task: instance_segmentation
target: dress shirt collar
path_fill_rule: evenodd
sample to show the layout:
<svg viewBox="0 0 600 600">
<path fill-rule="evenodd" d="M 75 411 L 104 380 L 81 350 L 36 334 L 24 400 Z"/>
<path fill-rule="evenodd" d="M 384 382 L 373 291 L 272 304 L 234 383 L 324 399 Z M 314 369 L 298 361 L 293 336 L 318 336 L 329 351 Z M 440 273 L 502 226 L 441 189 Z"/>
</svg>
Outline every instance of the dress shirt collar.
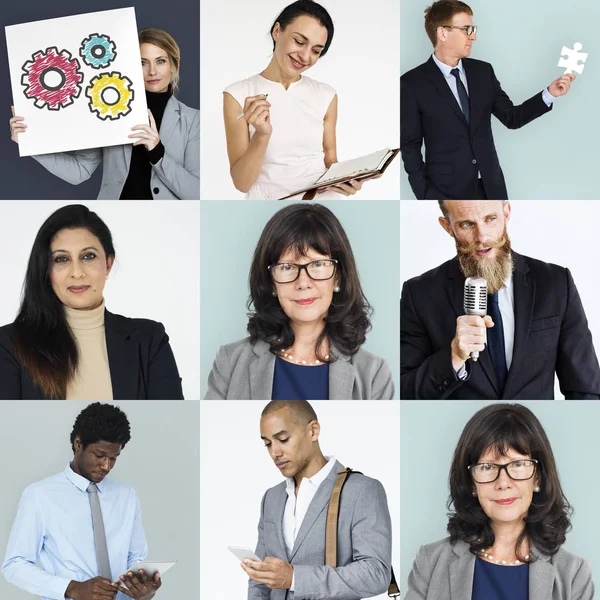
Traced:
<svg viewBox="0 0 600 600">
<path fill-rule="evenodd" d="M 442 62 L 436 57 L 434 52 L 432 55 L 433 60 L 442 72 L 444 76 L 448 79 L 452 77 L 451 71 L 456 67 L 459 71 L 461 76 L 464 76 L 464 69 L 462 59 L 460 59 L 457 66 L 455 67 L 450 66 Z"/>
<path fill-rule="evenodd" d="M 318 488 L 322 482 L 326 479 L 335 464 L 336 460 L 334 456 L 325 456 L 328 462 L 314 475 L 310 478 L 303 478 L 303 482 L 305 480 L 316 488 Z M 295 490 L 295 479 L 292 477 L 286 477 L 286 489 L 288 493 L 294 494 Z"/>
<path fill-rule="evenodd" d="M 71 463 L 68 463 L 64 472 L 66 478 L 78 488 L 82 491 L 87 493 L 87 489 L 91 481 L 74 472 L 71 467 Z M 104 491 L 105 480 L 95 484 L 100 493 Z"/>
</svg>

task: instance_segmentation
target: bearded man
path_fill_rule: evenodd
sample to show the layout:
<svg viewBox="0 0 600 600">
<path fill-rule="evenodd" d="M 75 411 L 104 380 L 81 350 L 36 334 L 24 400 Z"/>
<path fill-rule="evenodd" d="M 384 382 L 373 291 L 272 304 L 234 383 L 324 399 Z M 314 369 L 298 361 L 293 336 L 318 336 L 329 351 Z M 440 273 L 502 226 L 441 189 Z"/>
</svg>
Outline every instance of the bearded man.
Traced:
<svg viewBox="0 0 600 600">
<path fill-rule="evenodd" d="M 512 250 L 507 230 L 511 209 L 509 201 L 438 201 L 443 215 L 439 219 L 440 225 L 455 240 L 457 256 L 437 267 L 404 283 L 401 298 L 401 399 L 554 399 L 554 374 L 558 377 L 560 388 L 566 399 L 600 399 L 600 370 L 584 310 L 572 276 L 568 269 L 518 254 Z M 463 306 L 464 282 L 467 277 L 483 277 L 488 283 L 488 315 L 483 318 L 475 315 L 465 315 Z M 471 352 L 480 352 L 477 362 L 470 359 Z"/>
</svg>

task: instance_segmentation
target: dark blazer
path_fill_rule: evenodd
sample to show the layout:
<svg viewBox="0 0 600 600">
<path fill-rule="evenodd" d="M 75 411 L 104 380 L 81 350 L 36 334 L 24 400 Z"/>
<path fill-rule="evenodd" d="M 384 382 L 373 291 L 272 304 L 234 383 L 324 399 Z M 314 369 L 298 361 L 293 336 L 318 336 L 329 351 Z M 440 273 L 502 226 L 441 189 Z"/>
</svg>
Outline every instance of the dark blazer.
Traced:
<svg viewBox="0 0 600 600">
<path fill-rule="evenodd" d="M 600 370 L 584 310 L 573 279 L 568 269 L 513 253 L 514 266 L 513 279 L 515 330 L 513 357 L 503 393 L 499 391 L 488 350 L 481 351 L 478 362 L 468 360 L 465 364 L 468 376 L 465 381 L 458 380 L 451 362 L 451 342 L 455 335 L 457 317 L 463 314 L 464 279 L 456 257 L 440 266 L 404 283 L 401 298 L 401 399 L 554 399 L 554 373 L 558 376 L 560 388 L 566 399 L 600 399 Z"/>
<path fill-rule="evenodd" d="M 113 314 L 105 310 L 105 329 L 107 349 L 114 400 L 148 399 L 153 400 L 183 400 L 181 381 L 173 353 L 169 344 L 169 339 L 162 324 L 157 322 L 145 319 L 134 319 Z M 22 368 L 12 351 L 12 336 L 15 326 L 11 324 L 0 328 L 0 400 L 13 400 L 17 399 L 34 400 L 48 399 L 40 388 L 34 384 L 26 370 Z"/>
<path fill-rule="evenodd" d="M 545 103 L 540 92 L 519 106 L 515 106 L 501 87 L 490 64 L 479 60 L 464 58 L 462 62 L 466 75 L 469 93 L 470 119 L 468 123 L 440 69 L 431 57 L 427 62 L 405 73 L 401 78 L 401 152 L 411 187 L 417 199 L 477 199 L 477 173 L 480 171 L 488 199 L 508 199 L 508 194 L 494 143 L 491 125 L 492 114 L 508 128 L 517 129 L 551 110 Z M 424 163 L 421 150 L 424 139 L 427 159 Z"/>
</svg>

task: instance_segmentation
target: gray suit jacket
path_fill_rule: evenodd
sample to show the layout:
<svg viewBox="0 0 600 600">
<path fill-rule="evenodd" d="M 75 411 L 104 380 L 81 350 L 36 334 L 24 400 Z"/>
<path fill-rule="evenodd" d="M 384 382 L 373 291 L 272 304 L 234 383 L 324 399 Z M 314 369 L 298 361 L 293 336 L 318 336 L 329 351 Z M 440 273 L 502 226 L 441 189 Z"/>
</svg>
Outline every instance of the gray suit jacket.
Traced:
<svg viewBox="0 0 600 600">
<path fill-rule="evenodd" d="M 476 556 L 470 552 L 468 544 L 460 542 L 452 546 L 447 538 L 420 548 L 409 576 L 408 587 L 404 600 L 471 600 Z M 562 549 L 552 557 L 539 554 L 532 548 L 532 556 L 536 556 L 537 560 L 529 565 L 529 600 L 594 600 L 594 586 L 590 567 L 584 560 Z"/>
<path fill-rule="evenodd" d="M 276 355 L 270 352 L 268 343 L 260 341 L 253 345 L 247 338 L 220 347 L 208 380 L 208 390 L 204 399 L 243 399 L 264 400 L 271 399 Z M 393 399 L 394 391 L 390 368 L 385 360 L 361 348 L 354 356 L 350 357 L 337 353 L 338 359 L 329 365 L 329 400 Z"/>
<path fill-rule="evenodd" d="M 159 132 L 165 151 L 164 155 L 152 168 L 150 186 L 153 198 L 159 200 L 182 199 L 199 200 L 199 111 L 188 107 L 172 96 L 166 104 Z M 69 183 L 76 185 L 88 180 L 102 161 L 103 164 L 103 177 L 98 199 L 118 200 L 128 175 L 131 160 L 132 144 L 99 148 L 70 152 L 39 155 L 32 157 L 49 171 Z"/>
<path fill-rule="evenodd" d="M 296 538 L 292 552 L 288 555 L 283 536 L 283 517 L 288 496 L 285 481 L 267 491 L 262 500 L 256 555 L 262 559 L 267 556 L 279 558 L 290 563 L 294 569 L 294 591 L 271 589 L 264 585 L 249 581 L 248 600 L 359 600 L 386 592 L 391 577 L 391 524 L 385 491 L 380 482 L 360 474 L 351 474 L 345 484 L 341 496 L 338 525 L 337 568 L 325 566 L 324 552 L 327 509 L 338 471 L 344 467 L 337 460 L 332 471 L 319 487 L 309 507 Z"/>
</svg>

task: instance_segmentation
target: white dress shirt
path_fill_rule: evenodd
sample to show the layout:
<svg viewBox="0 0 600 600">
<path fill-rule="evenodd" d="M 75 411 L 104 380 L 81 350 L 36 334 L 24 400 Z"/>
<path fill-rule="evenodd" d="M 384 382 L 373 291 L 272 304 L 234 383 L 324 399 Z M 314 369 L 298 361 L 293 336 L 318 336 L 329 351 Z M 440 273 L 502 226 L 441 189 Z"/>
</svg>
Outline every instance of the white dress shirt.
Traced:
<svg viewBox="0 0 600 600">
<path fill-rule="evenodd" d="M 320 486 L 330 473 L 336 461 L 335 456 L 326 457 L 327 462 L 322 469 L 310 478 L 303 478 L 300 483 L 297 496 L 295 490 L 296 483 L 293 477 L 286 477 L 286 490 L 288 495 L 283 518 L 283 535 L 288 555 L 291 554 L 296 538 L 309 507 Z M 294 591 L 294 576 L 293 576 L 290 591 Z"/>
</svg>

